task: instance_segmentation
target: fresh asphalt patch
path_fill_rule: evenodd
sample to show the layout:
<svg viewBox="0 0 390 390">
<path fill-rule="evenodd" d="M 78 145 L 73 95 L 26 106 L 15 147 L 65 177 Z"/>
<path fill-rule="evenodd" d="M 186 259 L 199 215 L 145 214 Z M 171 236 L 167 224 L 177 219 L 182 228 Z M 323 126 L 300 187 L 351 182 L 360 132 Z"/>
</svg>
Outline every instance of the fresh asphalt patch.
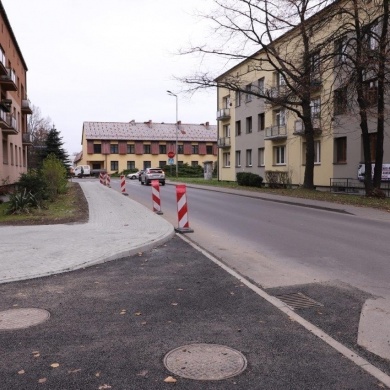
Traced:
<svg viewBox="0 0 390 390">
<path fill-rule="evenodd" d="M 331 389 L 367 389 L 385 388 L 380 382 L 267 302 L 246 286 L 179 238 L 175 237 L 166 244 L 151 251 L 85 269 L 43 278 L 0 285 L 0 312 L 17 308 L 36 308 L 48 311 L 51 317 L 37 325 L 26 328 L 0 331 L 0 389 L 62 389 L 66 390 L 93 389 L 149 390 L 175 388 L 192 390 L 207 389 L 229 390 L 276 389 Z M 219 345 L 241 352 L 247 360 L 246 369 L 239 375 L 226 379 L 214 381 L 204 381 L 189 379 L 173 374 L 164 366 L 164 357 L 178 347 L 194 344 Z M 210 364 L 210 369 L 218 370 L 217 359 Z M 163 382 L 168 377 L 173 377 L 172 382 Z M 321 295 L 313 299 L 323 300 Z"/>
<path fill-rule="evenodd" d="M 351 349 L 390 376 L 390 362 L 368 351 L 357 344 L 359 323 L 362 309 L 364 304 L 367 299 L 375 299 L 375 297 L 363 291 L 339 281 L 327 283 L 317 283 L 302 285 L 297 285 L 278 288 L 266 289 L 265 291 L 273 296 L 280 297 L 288 296 L 292 294 L 301 293 L 322 305 L 295 309 L 298 315 L 309 321 L 341 343 Z"/>
</svg>

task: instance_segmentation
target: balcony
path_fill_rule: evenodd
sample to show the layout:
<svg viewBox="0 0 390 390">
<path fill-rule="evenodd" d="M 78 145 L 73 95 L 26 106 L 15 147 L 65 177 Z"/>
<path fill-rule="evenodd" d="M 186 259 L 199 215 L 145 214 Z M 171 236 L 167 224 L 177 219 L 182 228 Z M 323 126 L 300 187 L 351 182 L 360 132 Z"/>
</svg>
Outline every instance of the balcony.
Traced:
<svg viewBox="0 0 390 390">
<path fill-rule="evenodd" d="M 218 139 L 217 144 L 218 148 L 231 148 L 230 137 L 223 137 Z"/>
<path fill-rule="evenodd" d="M 230 119 L 230 108 L 224 108 L 217 111 L 217 120 L 226 120 Z"/>
<path fill-rule="evenodd" d="M 0 109 L 6 112 L 10 112 L 11 110 L 12 104 L 12 100 L 10 99 L 2 99 L 0 102 Z"/>
<path fill-rule="evenodd" d="M 17 123 L 16 118 L 14 117 L 9 113 L 3 112 L 5 111 L 0 110 L 0 129 L 1 127 L 3 133 L 8 134 L 15 135 L 13 134 L 18 134 Z"/>
<path fill-rule="evenodd" d="M 22 144 L 25 145 L 31 145 L 33 144 L 33 140 L 32 133 L 28 132 L 27 133 L 23 133 L 22 136 Z"/>
<path fill-rule="evenodd" d="M 275 126 L 267 127 L 265 128 L 265 132 L 264 139 L 267 140 L 273 140 L 286 139 L 287 137 L 287 129 L 285 125 L 273 125 Z"/>
<path fill-rule="evenodd" d="M 31 104 L 29 99 L 22 99 L 22 105 L 21 110 L 23 114 L 30 114 L 34 113 L 32 111 Z"/>
<path fill-rule="evenodd" d="M 268 103 L 272 105 L 277 105 L 286 100 L 291 94 L 291 92 L 289 88 L 285 85 L 281 85 L 276 87 L 270 88 L 266 90 L 266 95 L 270 97 L 273 100 L 268 100 Z"/>
<path fill-rule="evenodd" d="M 15 72 L 11 68 L 7 68 L 7 74 L 0 77 L 0 82 L 2 90 L 9 91 L 17 91 L 16 78 Z"/>
<path fill-rule="evenodd" d="M 305 129 L 303 124 L 301 120 L 296 120 L 294 126 L 294 131 L 293 133 L 294 135 L 305 136 Z M 318 135 L 322 132 L 320 119 L 318 118 L 313 118 L 313 127 L 314 135 Z"/>
</svg>

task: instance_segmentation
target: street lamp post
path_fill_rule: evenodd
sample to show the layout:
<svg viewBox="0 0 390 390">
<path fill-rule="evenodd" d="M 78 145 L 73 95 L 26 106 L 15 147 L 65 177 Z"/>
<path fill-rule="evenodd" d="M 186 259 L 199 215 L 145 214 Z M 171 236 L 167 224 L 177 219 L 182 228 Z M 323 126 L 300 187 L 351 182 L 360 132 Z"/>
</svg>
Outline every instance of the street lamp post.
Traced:
<svg viewBox="0 0 390 390">
<path fill-rule="evenodd" d="M 168 90 L 167 89 L 167 93 L 170 95 L 175 97 L 176 99 L 176 138 L 175 147 L 176 165 L 176 178 L 178 178 L 178 126 L 179 128 L 178 119 L 178 95 Z"/>
</svg>

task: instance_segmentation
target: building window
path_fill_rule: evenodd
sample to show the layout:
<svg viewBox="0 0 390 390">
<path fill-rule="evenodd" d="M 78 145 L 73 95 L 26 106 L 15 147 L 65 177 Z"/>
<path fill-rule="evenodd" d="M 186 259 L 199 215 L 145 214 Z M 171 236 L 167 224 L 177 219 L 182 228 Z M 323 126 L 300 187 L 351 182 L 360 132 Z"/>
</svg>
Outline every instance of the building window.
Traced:
<svg viewBox="0 0 390 390">
<path fill-rule="evenodd" d="M 310 57 L 311 77 L 311 82 L 320 82 L 321 77 L 320 72 L 320 52 L 315 52 L 317 53 L 313 53 Z"/>
<path fill-rule="evenodd" d="M 230 167 L 230 153 L 228 152 L 224 153 L 223 154 L 223 166 L 226 167 Z"/>
<path fill-rule="evenodd" d="M 252 167 L 252 151 L 251 149 L 247 149 L 246 152 L 246 166 L 248 167 Z"/>
<path fill-rule="evenodd" d="M 134 170 L 135 168 L 135 161 L 127 161 L 127 170 Z"/>
<path fill-rule="evenodd" d="M 159 154 L 166 154 L 167 152 L 167 150 L 166 145 L 159 145 Z"/>
<path fill-rule="evenodd" d="M 261 131 L 265 129 L 265 114 L 263 113 L 259 114 L 258 115 L 258 131 Z"/>
<path fill-rule="evenodd" d="M 111 161 L 110 167 L 111 165 L 111 171 L 118 171 L 119 168 L 118 161 Z"/>
<path fill-rule="evenodd" d="M 230 108 L 230 96 L 227 96 L 223 98 L 222 102 L 223 106 L 222 108 Z"/>
<path fill-rule="evenodd" d="M 142 153 L 146 154 L 150 154 L 151 152 L 151 145 L 149 144 L 144 144 L 143 146 L 144 148 L 144 152 Z"/>
<path fill-rule="evenodd" d="M 235 134 L 236 136 L 240 136 L 241 134 L 241 121 L 236 121 L 235 124 Z"/>
<path fill-rule="evenodd" d="M 3 154 L 3 164 L 8 164 L 8 148 L 7 141 L 3 140 L 2 142 Z"/>
<path fill-rule="evenodd" d="M 261 167 L 265 166 L 265 161 L 264 157 L 265 149 L 263 148 L 258 148 L 258 166 Z"/>
<path fill-rule="evenodd" d="M 159 165 L 157 166 L 161 167 L 161 168 L 166 166 L 167 165 L 166 161 L 159 161 Z"/>
<path fill-rule="evenodd" d="M 118 144 L 110 144 L 110 153 L 113 154 L 118 154 Z"/>
<path fill-rule="evenodd" d="M 127 144 L 127 154 L 135 154 L 135 145 L 133 144 Z"/>
<path fill-rule="evenodd" d="M 179 154 L 183 154 L 184 152 L 184 146 L 182 145 L 177 145 L 177 153 Z"/>
<path fill-rule="evenodd" d="M 93 152 L 96 154 L 101 154 L 101 144 L 93 144 Z"/>
<path fill-rule="evenodd" d="M 347 109 L 347 89 L 348 88 L 345 87 L 338 89 L 337 88 L 334 92 L 334 115 L 338 115 L 346 113 Z"/>
<path fill-rule="evenodd" d="M 143 170 L 148 169 L 146 168 L 151 168 L 151 161 L 144 161 L 143 164 Z"/>
<path fill-rule="evenodd" d="M 274 164 L 277 165 L 285 165 L 286 163 L 286 146 L 284 145 L 282 146 L 275 146 L 274 149 Z"/>
<path fill-rule="evenodd" d="M 223 136 L 226 137 L 230 137 L 230 125 L 224 125 L 223 128 Z"/>
<path fill-rule="evenodd" d="M 191 145 L 192 150 L 192 154 L 199 154 L 199 146 L 197 145 Z"/>
<path fill-rule="evenodd" d="M 191 161 L 191 166 L 193 167 L 197 167 L 199 165 L 198 161 Z"/>
<path fill-rule="evenodd" d="M 235 152 L 236 160 L 236 167 L 241 167 L 241 151 L 237 151 Z"/>
<path fill-rule="evenodd" d="M 335 159 L 336 159 L 335 163 L 346 163 L 347 161 L 347 138 L 345 137 L 335 138 Z"/>
<path fill-rule="evenodd" d="M 246 132 L 247 134 L 252 133 L 252 117 L 247 117 L 246 120 Z"/>
<path fill-rule="evenodd" d="M 241 93 L 240 91 L 236 91 L 236 97 L 235 101 L 236 107 L 239 107 L 241 104 Z"/>
<path fill-rule="evenodd" d="M 251 89 L 252 91 L 252 86 L 251 84 L 247 84 L 245 88 L 246 92 L 245 97 L 245 102 L 250 102 L 252 100 Z"/>
<path fill-rule="evenodd" d="M 336 60 L 338 64 L 340 64 L 345 63 L 346 59 L 347 47 L 347 39 L 344 37 L 335 41 L 335 48 Z"/>
<path fill-rule="evenodd" d="M 368 80 L 363 83 L 363 91 L 367 106 L 373 106 L 377 105 L 378 99 L 378 84 L 377 80 Z"/>
<path fill-rule="evenodd" d="M 321 114 L 321 100 L 320 98 L 316 98 L 311 100 L 311 114 L 312 118 L 320 118 Z"/>
<path fill-rule="evenodd" d="M 377 50 L 379 47 L 379 42 L 381 34 L 381 30 L 380 25 L 378 21 L 376 21 L 368 26 L 366 29 L 366 34 L 367 48 L 372 51 Z"/>
<path fill-rule="evenodd" d="M 258 93 L 261 94 L 259 95 L 264 94 L 265 88 L 265 78 L 263 77 L 258 80 Z"/>
<path fill-rule="evenodd" d="M 206 154 L 213 154 L 213 146 L 211 145 L 206 145 Z"/>
<path fill-rule="evenodd" d="M 317 141 L 314 141 L 314 164 L 318 164 L 317 165 L 321 163 L 321 143 L 318 139 Z M 303 143 L 302 154 L 303 152 L 302 161 L 303 165 L 307 164 L 306 163 L 306 143 Z"/>
<path fill-rule="evenodd" d="M 284 109 L 275 110 L 274 113 L 274 124 L 279 127 L 281 126 L 285 126 L 286 120 L 285 109 L 283 108 Z"/>
<path fill-rule="evenodd" d="M 371 162 L 374 163 L 376 158 L 376 153 L 377 137 L 377 133 L 370 133 L 369 136 L 370 148 L 370 152 Z M 363 141 L 362 144 L 363 146 Z M 363 159 L 364 161 L 364 158 Z"/>
</svg>

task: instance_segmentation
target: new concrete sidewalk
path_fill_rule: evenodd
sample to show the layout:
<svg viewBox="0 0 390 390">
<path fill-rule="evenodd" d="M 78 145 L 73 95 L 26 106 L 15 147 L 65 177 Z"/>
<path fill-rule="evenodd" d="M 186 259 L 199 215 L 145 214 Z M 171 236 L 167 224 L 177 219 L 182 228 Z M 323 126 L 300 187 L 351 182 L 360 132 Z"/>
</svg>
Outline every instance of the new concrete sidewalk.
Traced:
<svg viewBox="0 0 390 390">
<path fill-rule="evenodd" d="M 154 214 L 148 209 L 114 190 L 103 186 L 98 182 L 85 181 L 80 183 L 88 202 L 89 208 L 89 222 L 82 224 L 70 224 L 27 226 L 0 226 L 0 247 L 1 252 L 0 283 L 8 282 L 39 277 L 77 269 L 103 262 L 121 258 L 150 249 L 170 239 L 174 234 L 174 229 L 172 225 L 159 216 Z"/>
</svg>

